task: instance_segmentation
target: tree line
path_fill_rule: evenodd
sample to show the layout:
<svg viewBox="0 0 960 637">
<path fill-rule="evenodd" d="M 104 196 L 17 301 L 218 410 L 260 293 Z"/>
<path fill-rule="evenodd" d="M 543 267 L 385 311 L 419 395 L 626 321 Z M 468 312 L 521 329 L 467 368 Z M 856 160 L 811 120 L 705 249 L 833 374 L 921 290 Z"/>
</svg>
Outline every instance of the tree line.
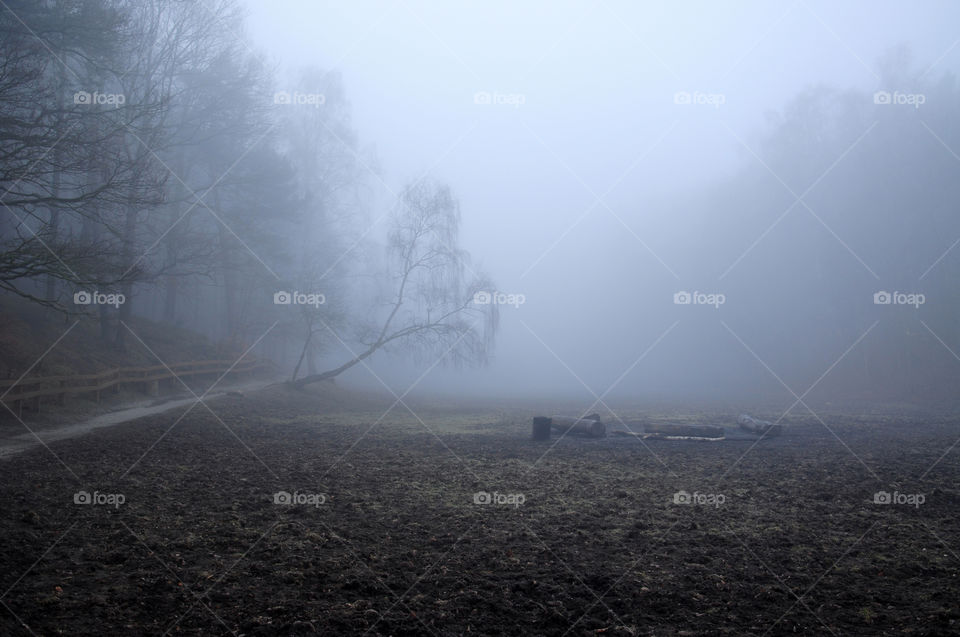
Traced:
<svg viewBox="0 0 960 637">
<path fill-rule="evenodd" d="M 237 0 L 186 2 L 167 0 L 10 0 L 0 12 L 0 263 L 0 290 L 52 311 L 96 319 L 104 346 L 128 348 L 130 316 L 137 315 L 206 333 L 238 354 L 251 347 L 291 366 L 299 383 L 333 377 L 383 348 L 412 346 L 456 362 L 483 362 L 497 327 L 496 307 L 472 304 L 473 295 L 493 283 L 469 266 L 469 255 L 458 248 L 459 205 L 449 186 L 426 177 L 410 180 L 385 215 L 390 229 L 380 243 L 368 235 L 373 193 L 380 182 L 375 154 L 360 144 L 340 75 L 319 68 L 303 68 L 286 84 L 244 35 L 244 15 Z M 333 347 L 347 362 L 325 373 L 316 369 L 318 355 Z"/>
</svg>

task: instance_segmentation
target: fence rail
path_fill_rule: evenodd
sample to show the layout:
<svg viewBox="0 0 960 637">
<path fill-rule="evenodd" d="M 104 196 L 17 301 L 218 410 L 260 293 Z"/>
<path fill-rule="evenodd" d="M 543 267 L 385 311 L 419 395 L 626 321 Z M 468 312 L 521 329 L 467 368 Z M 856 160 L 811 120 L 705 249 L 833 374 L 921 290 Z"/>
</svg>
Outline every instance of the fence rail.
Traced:
<svg viewBox="0 0 960 637">
<path fill-rule="evenodd" d="M 272 368 L 272 364 L 265 361 L 206 360 L 156 366 L 119 368 L 98 373 L 81 375 L 26 377 L 22 379 L 0 380 L 0 402 L 15 406 L 17 413 L 21 413 L 25 404 L 34 411 L 39 411 L 41 399 L 54 397 L 58 404 L 64 404 L 66 396 L 91 393 L 99 403 L 101 392 L 111 389 L 118 392 L 123 385 L 139 385 L 148 395 L 158 395 L 161 382 L 193 376 L 208 375 L 238 375 Z"/>
</svg>

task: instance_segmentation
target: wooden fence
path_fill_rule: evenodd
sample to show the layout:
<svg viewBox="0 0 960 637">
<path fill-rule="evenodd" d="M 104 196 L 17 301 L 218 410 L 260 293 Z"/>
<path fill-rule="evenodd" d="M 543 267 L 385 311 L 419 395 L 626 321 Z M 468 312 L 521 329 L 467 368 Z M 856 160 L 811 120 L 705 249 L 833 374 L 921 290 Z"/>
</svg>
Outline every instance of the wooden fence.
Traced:
<svg viewBox="0 0 960 637">
<path fill-rule="evenodd" d="M 64 376 L 26 377 L 20 380 L 0 380 L 0 401 L 11 406 L 17 414 L 21 414 L 24 406 L 34 411 L 39 411 L 42 398 L 53 398 L 57 404 L 64 405 L 67 395 L 92 394 L 98 403 L 102 392 L 112 390 L 116 393 L 124 386 L 137 386 L 147 395 L 159 395 L 162 383 L 171 381 L 179 384 L 179 379 L 195 376 L 214 376 L 218 378 L 225 374 L 235 377 L 273 368 L 272 364 L 265 361 L 206 360 L 180 363 L 167 366 L 133 367 L 120 368 L 92 374 Z"/>
</svg>

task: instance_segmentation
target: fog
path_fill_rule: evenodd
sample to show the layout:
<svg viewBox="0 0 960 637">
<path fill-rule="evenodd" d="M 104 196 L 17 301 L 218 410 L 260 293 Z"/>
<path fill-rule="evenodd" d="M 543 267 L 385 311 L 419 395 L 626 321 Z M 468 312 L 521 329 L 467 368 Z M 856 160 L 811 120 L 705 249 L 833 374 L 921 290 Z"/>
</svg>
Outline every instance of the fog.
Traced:
<svg viewBox="0 0 960 637">
<path fill-rule="evenodd" d="M 0 538 L 0 634 L 464 635 L 958 634 L 960 532 L 960 4 L 809 0 L 762 2 L 319 0 L 0 0 Z"/>
<path fill-rule="evenodd" d="M 221 354 L 270 360 L 287 380 L 329 380 L 369 388 L 482 397 L 703 401 L 920 401 L 953 399 L 960 338 L 952 276 L 957 267 L 958 67 L 956 4 L 796 3 L 631 3 L 242 2 L 222 0 L 210 3 L 18 4 L 7 12 L 8 86 L 4 105 L 21 128 L 42 127 L 33 139 L 9 134 L 15 151 L 3 176 L 7 265 L 0 283 L 8 294 L 71 316 L 93 318 L 110 349 L 128 351 L 137 317 L 204 335 Z M 97 303 L 96 291 L 121 296 L 123 303 Z M 8 362 L 14 376 L 31 361 Z M 61 18 L 74 29 L 57 36 Z"/>
<path fill-rule="evenodd" d="M 462 243 L 505 293 L 524 295 L 523 306 L 501 308 L 501 330 L 489 367 L 453 373 L 437 365 L 417 385 L 457 393 L 583 396 L 597 395 L 791 398 L 820 380 L 815 391 L 883 394 L 905 355 L 936 377 L 955 374 L 956 299 L 945 286 L 957 255 L 947 251 L 960 234 L 955 212 L 956 139 L 957 7 L 950 3 L 739 3 L 733 6 L 710 3 L 371 3 L 251 2 L 249 27 L 252 41 L 286 71 L 308 63 L 341 74 L 358 133 L 378 156 L 372 222 L 408 179 L 427 173 L 449 183 L 463 206 Z M 403 365 L 402 356 L 380 357 L 347 376 L 357 382 L 374 382 L 371 371 L 402 392 L 432 361 Z M 927 293 L 920 309 L 873 305 L 873 293 L 881 290 Z M 720 308 L 674 305 L 673 293 L 686 290 L 726 295 Z M 873 104 L 878 89 L 928 95 L 922 106 Z M 476 93 L 500 94 L 504 103 L 475 104 Z M 685 92 L 709 103 L 677 104 L 677 92 Z"/>
</svg>

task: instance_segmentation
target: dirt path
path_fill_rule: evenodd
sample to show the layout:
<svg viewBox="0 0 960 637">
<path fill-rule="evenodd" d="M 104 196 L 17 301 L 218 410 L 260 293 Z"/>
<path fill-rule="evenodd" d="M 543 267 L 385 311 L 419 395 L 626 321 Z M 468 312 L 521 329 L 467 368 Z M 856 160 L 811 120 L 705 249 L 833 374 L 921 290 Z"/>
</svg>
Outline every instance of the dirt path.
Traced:
<svg viewBox="0 0 960 637">
<path fill-rule="evenodd" d="M 6 459 L 37 445 L 77 437 L 99 428 L 112 426 L 147 416 L 161 413 L 171 409 L 187 406 L 197 400 L 193 395 L 181 398 L 173 396 L 167 399 L 155 399 L 122 405 L 115 410 L 79 422 L 51 428 L 34 427 L 27 421 L 32 431 L 27 431 L 21 426 L 22 433 L 14 435 L 0 435 L 0 460 Z M 205 401 L 234 392 L 244 392 L 255 391 L 276 384 L 276 379 L 261 379 L 234 385 L 226 385 L 204 396 Z M 197 391 L 197 395 L 202 397 L 202 392 Z"/>
</svg>

